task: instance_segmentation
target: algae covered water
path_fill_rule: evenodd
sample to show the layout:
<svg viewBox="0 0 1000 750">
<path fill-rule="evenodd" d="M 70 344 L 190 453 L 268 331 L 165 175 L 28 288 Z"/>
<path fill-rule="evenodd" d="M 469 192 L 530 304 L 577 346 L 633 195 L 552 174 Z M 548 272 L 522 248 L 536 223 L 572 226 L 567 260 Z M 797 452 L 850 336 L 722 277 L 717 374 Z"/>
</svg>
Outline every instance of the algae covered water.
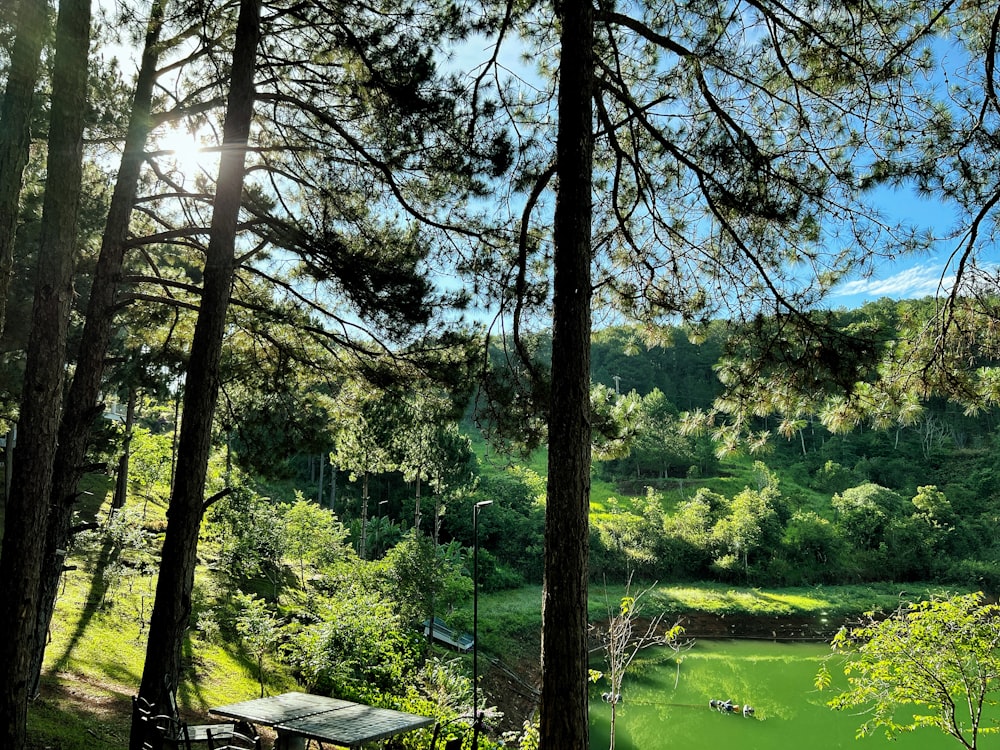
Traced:
<svg viewBox="0 0 1000 750">
<path fill-rule="evenodd" d="M 936 730 L 922 729 L 889 742 L 882 733 L 861 739 L 854 739 L 863 717 L 830 709 L 825 703 L 846 683 L 838 663 L 829 664 L 835 683 L 822 693 L 814 687 L 814 677 L 830 650 L 826 644 L 792 644 L 761 641 L 700 641 L 682 657 L 679 674 L 670 656 L 650 650 L 642 652 L 623 682 L 622 700 L 617 709 L 616 750 L 731 748 L 741 750 L 836 750 L 842 748 L 854 750 L 944 750 L 960 745 Z M 591 750 L 608 749 L 611 707 L 601 700 L 601 684 L 591 687 L 590 718 Z M 712 698 L 755 707 L 755 714 L 751 719 L 735 713 L 722 713 L 708 706 Z M 986 744 L 996 741 L 993 736 L 983 740 Z"/>
</svg>

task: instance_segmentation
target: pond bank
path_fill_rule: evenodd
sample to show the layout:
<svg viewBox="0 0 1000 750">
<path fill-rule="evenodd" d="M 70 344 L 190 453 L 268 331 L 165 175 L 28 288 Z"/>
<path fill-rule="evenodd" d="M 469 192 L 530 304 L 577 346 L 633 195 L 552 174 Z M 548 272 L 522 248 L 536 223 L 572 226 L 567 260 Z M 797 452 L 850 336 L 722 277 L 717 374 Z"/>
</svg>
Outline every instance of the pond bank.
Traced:
<svg viewBox="0 0 1000 750">
<path fill-rule="evenodd" d="M 771 640 L 787 642 L 827 642 L 848 619 L 814 615 L 757 615 L 736 613 L 724 614 L 715 614 L 700 612 L 679 614 L 677 619 L 685 629 L 685 636 L 696 639 L 738 639 Z"/>
<path fill-rule="evenodd" d="M 855 585 L 799 587 L 765 590 L 750 586 L 738 587 L 716 583 L 695 583 L 671 586 L 637 584 L 631 588 L 631 596 L 643 591 L 643 611 L 648 614 L 665 612 L 664 624 L 672 625 L 679 620 L 688 637 L 698 640 L 759 640 L 789 643 L 828 643 L 841 626 L 855 622 L 864 611 L 877 610 L 892 612 L 902 601 L 918 601 L 946 591 L 936 584 L 909 583 L 905 586 L 889 583 Z M 517 730 L 535 714 L 540 673 L 541 586 L 529 586 L 480 595 L 480 682 L 489 704 L 505 714 L 499 726 L 504 730 Z M 623 585 L 590 585 L 590 621 L 594 624 L 606 619 L 629 589 Z"/>
</svg>

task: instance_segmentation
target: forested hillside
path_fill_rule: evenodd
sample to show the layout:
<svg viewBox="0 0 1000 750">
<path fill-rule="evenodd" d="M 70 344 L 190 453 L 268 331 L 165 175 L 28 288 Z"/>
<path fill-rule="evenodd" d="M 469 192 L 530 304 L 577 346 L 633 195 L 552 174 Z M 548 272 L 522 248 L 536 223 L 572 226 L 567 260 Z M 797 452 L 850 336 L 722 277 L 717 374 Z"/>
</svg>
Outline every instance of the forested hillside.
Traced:
<svg viewBox="0 0 1000 750">
<path fill-rule="evenodd" d="M 759 418 L 753 451 L 727 453 L 709 431 L 691 428 L 690 413 L 709 410 L 721 392 L 715 368 L 727 348 L 727 327 L 718 324 L 700 344 L 691 344 L 680 328 L 672 331 L 673 346 L 646 347 L 629 328 L 607 328 L 594 335 L 595 488 L 592 495 L 591 574 L 595 580 L 624 580 L 630 574 L 661 581 L 710 580 L 763 586 L 921 580 L 1000 590 L 1000 551 L 992 533 L 1000 507 L 995 409 L 971 415 L 942 398 L 922 402 L 917 420 L 880 429 L 864 423 L 850 430 L 832 431 L 823 413 L 804 415 L 796 430 L 782 435 L 776 418 Z M 364 421 L 344 422 L 344 408 L 337 407 L 324 419 L 322 410 L 294 409 L 292 404 L 309 402 L 309 393 L 286 392 L 267 399 L 272 407 L 243 415 L 230 441 L 230 462 L 240 466 L 260 494 L 288 499 L 296 492 L 329 506 L 346 526 L 352 546 L 362 557 L 379 558 L 393 548 L 417 522 L 436 533 L 439 544 L 472 547 L 471 507 L 486 499 L 494 503 L 481 517 L 482 583 L 489 590 L 541 582 L 544 449 L 527 462 L 513 454 L 500 454 L 482 436 L 474 406 L 461 423 L 442 412 L 422 423 L 412 398 L 342 395 Z M 365 444 L 370 463 L 348 460 Z M 849 322 L 867 317 L 870 310 L 843 312 Z M 273 435 L 303 435 L 302 441 L 273 441 Z"/>
<path fill-rule="evenodd" d="M 715 369 L 730 345 L 719 325 L 696 347 L 678 329 L 673 336 L 674 346 L 646 349 L 637 330 L 609 329 L 594 336 L 593 376 L 609 402 L 633 399 L 625 410 L 635 427 L 626 452 L 611 444 L 610 456 L 598 464 L 596 475 L 613 484 L 622 495 L 637 496 L 650 492 L 641 502 L 619 502 L 615 512 L 595 517 L 596 570 L 606 574 L 628 566 L 658 580 L 707 577 L 765 585 L 883 580 L 934 580 L 997 591 L 1000 552 L 992 534 L 1000 507 L 1000 486 L 997 475 L 997 412 L 993 407 L 970 412 L 957 402 L 935 397 L 922 401 L 909 417 L 879 424 L 884 415 L 873 411 L 851 427 L 836 421 L 836 399 L 816 401 L 816 412 L 799 414 L 792 427 L 779 416 L 758 417 L 753 424 L 756 436 L 734 455 L 706 429 L 691 427 L 690 412 L 709 412 L 722 391 Z M 892 324 L 933 303 L 880 301 L 859 310 L 839 312 L 842 326 L 857 325 L 859 321 L 880 321 L 879 337 L 886 342 L 900 336 Z"/>
</svg>

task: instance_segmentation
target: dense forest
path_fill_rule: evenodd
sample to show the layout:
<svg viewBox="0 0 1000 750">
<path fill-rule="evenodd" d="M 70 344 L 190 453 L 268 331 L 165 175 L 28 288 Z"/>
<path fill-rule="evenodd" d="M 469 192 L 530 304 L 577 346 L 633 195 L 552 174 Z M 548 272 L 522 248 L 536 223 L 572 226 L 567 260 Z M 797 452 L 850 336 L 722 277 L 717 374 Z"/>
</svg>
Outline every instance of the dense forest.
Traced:
<svg viewBox="0 0 1000 750">
<path fill-rule="evenodd" d="M 597 332 L 593 344 L 593 412 L 596 416 L 594 476 L 604 488 L 591 499 L 591 577 L 624 582 L 632 573 L 648 580 L 703 580 L 769 586 L 895 581 L 931 581 L 1000 591 L 1000 560 L 993 533 L 997 515 L 996 414 L 990 409 L 973 416 L 942 399 L 927 400 L 916 422 L 885 429 L 863 426 L 847 431 L 831 431 L 820 414 L 809 415 L 794 433 L 783 437 L 769 418 L 761 418 L 759 428 L 772 434 L 755 452 L 726 453 L 707 432 L 686 426 L 691 411 L 710 409 L 722 391 L 714 369 L 727 347 L 725 325 L 700 343 L 691 345 L 681 329 L 674 329 L 670 346 L 637 347 L 636 331 L 622 326 Z M 412 424 L 392 396 L 370 403 L 364 426 L 352 424 L 350 440 L 370 440 L 381 448 L 376 470 L 346 466 L 337 450 L 317 454 L 314 444 L 339 446 L 337 408 L 324 421 L 319 412 L 293 407 L 305 394 L 273 395 L 270 406 L 245 416 L 229 441 L 230 461 L 253 478 L 262 494 L 298 492 L 333 510 L 345 526 L 352 546 L 364 557 L 380 558 L 425 516 L 440 544 L 472 549 L 471 508 L 484 499 L 495 503 L 482 518 L 483 585 L 488 591 L 541 583 L 544 478 L 530 469 L 539 462 L 498 454 L 483 439 L 472 404 L 462 418 L 438 425 L 421 450 L 443 462 L 425 486 L 412 473 Z M 931 303 L 881 301 L 872 307 L 907 309 Z M 274 437 L 309 433 L 309 443 L 298 444 Z M 841 313 L 850 322 L 867 316 L 871 309 Z M 144 441 L 155 442 L 157 436 L 142 431 Z"/>
<path fill-rule="evenodd" d="M 628 331 L 614 330 L 594 342 L 594 378 L 609 385 L 627 383 L 636 389 L 637 428 L 627 455 L 598 462 L 595 474 L 614 483 L 620 490 L 649 488 L 646 501 L 629 507 L 624 517 L 606 516 L 595 522 L 596 570 L 609 575 L 616 568 L 633 567 L 645 576 L 661 580 L 710 577 L 759 585 L 838 583 L 868 580 L 933 580 L 998 591 L 996 548 L 992 532 L 997 519 L 996 442 L 998 436 L 995 409 L 972 414 L 946 399 L 928 399 L 916 421 L 884 428 L 864 424 L 848 431 L 832 428 L 827 413 L 805 414 L 794 431 L 785 434 L 775 418 L 761 418 L 757 429 L 770 436 L 755 454 L 745 453 L 742 470 L 717 458 L 719 445 L 706 432 L 685 430 L 686 410 L 708 409 L 718 383 L 706 361 L 726 348 L 724 340 L 627 356 Z M 855 321 L 870 312 L 863 309 L 842 315 Z M 892 306 L 902 311 L 917 304 L 903 301 Z"/>
</svg>

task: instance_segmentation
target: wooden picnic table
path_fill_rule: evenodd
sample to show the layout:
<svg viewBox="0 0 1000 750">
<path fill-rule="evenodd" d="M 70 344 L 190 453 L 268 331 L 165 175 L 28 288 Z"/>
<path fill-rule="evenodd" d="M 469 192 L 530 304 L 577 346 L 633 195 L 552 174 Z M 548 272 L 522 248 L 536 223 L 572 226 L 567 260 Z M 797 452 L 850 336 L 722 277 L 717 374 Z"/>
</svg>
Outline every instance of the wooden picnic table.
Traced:
<svg viewBox="0 0 1000 750">
<path fill-rule="evenodd" d="M 210 709 L 210 714 L 272 727 L 278 732 L 277 750 L 302 750 L 309 739 L 348 748 L 359 748 L 366 744 L 434 724 L 433 718 L 328 697 L 297 692 L 283 694 L 240 702 Z"/>
</svg>

